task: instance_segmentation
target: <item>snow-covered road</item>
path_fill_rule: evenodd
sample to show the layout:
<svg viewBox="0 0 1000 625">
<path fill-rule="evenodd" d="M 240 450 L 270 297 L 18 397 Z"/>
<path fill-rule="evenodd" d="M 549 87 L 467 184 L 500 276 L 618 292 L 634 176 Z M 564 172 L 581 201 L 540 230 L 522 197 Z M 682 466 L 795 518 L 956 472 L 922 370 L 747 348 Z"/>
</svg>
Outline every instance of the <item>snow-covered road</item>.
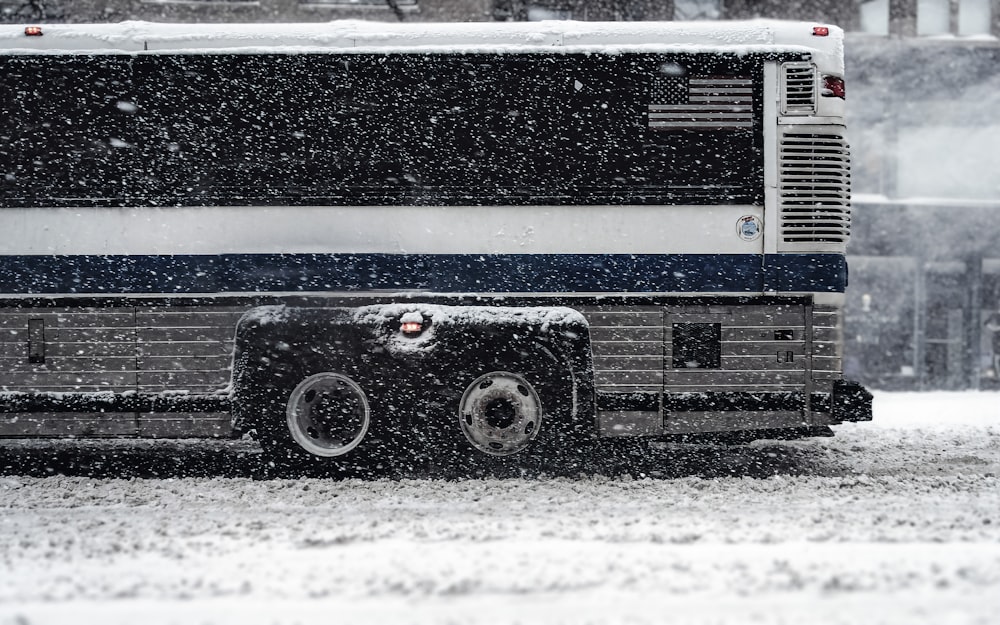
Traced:
<svg viewBox="0 0 1000 625">
<path fill-rule="evenodd" d="M 838 425 L 836 438 L 791 442 L 759 442 L 744 448 L 666 447 L 642 476 L 459 480 L 253 480 L 237 471 L 165 472 L 175 477 L 115 479 L 91 470 L 43 478 L 44 470 L 10 469 L 11 460 L 47 452 L 37 443 L 0 442 L 0 536 L 0 623 L 371 623 L 1000 623 L 1000 395 L 985 393 L 876 394 L 874 423 Z M 244 452 L 195 449 L 221 466 Z M 158 449 L 144 443 L 133 452 L 132 475 L 146 453 L 161 463 Z M 55 444 L 52 454 L 66 454 L 65 444 Z"/>
</svg>

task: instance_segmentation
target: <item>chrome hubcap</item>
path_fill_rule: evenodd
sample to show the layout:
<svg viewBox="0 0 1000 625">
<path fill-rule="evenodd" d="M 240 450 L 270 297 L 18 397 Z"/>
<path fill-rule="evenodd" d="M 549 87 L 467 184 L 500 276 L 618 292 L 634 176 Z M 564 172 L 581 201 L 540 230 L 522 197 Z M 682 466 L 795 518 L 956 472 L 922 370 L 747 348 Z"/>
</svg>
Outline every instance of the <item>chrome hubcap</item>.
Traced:
<svg viewBox="0 0 1000 625">
<path fill-rule="evenodd" d="M 542 407 L 537 391 L 522 377 L 513 373 L 498 371 L 485 374 L 469 385 L 462 397 L 459 409 L 460 424 L 466 437 L 475 448 L 485 453 L 496 456 L 506 456 L 519 452 L 528 446 L 538 433 L 542 418 Z"/>
<path fill-rule="evenodd" d="M 292 392 L 288 401 L 286 414 L 289 431 L 297 444 L 311 454 L 323 457 L 333 457 L 348 453 L 361 443 L 370 425 L 370 411 L 366 396 L 358 384 L 348 377 L 338 373 L 327 372 L 314 375 L 302 381 Z"/>
</svg>

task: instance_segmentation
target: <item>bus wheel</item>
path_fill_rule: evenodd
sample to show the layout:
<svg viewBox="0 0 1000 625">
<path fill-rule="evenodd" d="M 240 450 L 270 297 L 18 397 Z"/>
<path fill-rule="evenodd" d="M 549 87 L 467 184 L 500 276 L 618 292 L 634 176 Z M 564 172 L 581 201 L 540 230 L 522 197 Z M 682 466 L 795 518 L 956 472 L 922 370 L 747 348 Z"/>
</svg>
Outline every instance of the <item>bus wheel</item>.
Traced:
<svg viewBox="0 0 1000 625">
<path fill-rule="evenodd" d="M 523 377 L 506 371 L 492 371 L 477 378 L 466 388 L 459 404 L 458 414 L 462 431 L 471 445 L 480 451 L 493 456 L 507 456 L 520 452 L 529 446 L 539 433 L 543 417 L 543 411 L 541 401 L 535 388 Z"/>
<path fill-rule="evenodd" d="M 324 474 L 354 474 L 378 468 L 381 449 L 386 446 L 384 438 L 388 433 L 380 432 L 372 413 L 372 399 L 357 381 L 344 373 L 326 371 L 305 376 L 294 386 L 278 386 L 260 390 L 259 400 L 254 402 L 252 430 L 263 451 L 264 471 L 278 476 L 297 475 L 301 472 Z"/>
<path fill-rule="evenodd" d="M 363 390 L 353 379 L 339 373 L 325 372 L 313 375 L 300 382 L 291 392 L 286 404 L 286 421 L 288 430 L 294 442 L 307 453 L 323 458 L 338 457 L 349 453 L 361 443 L 368 431 L 371 423 L 371 412 L 368 400 Z"/>
</svg>

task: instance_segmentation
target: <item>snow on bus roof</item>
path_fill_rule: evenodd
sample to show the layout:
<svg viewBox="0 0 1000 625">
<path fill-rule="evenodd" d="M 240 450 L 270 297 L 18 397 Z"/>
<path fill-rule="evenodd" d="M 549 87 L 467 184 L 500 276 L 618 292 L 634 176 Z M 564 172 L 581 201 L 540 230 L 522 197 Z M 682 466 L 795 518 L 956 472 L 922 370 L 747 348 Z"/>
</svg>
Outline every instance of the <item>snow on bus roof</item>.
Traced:
<svg viewBox="0 0 1000 625">
<path fill-rule="evenodd" d="M 520 52 L 534 50 L 591 51 L 612 52 L 616 50 L 687 51 L 724 50 L 737 53 L 772 51 L 820 51 L 824 56 L 839 54 L 843 39 L 841 29 L 829 26 L 829 37 L 813 36 L 814 23 L 761 20 L 738 22 L 590 22 L 556 21 L 520 23 L 410 23 L 400 24 L 346 20 L 321 23 L 293 24 L 185 24 L 130 21 L 113 24 L 47 24 L 40 26 L 42 35 L 28 36 L 24 26 L 0 26 L 0 54 L 65 53 L 202 53 L 224 50 L 230 53 L 256 53 L 330 51 L 384 52 L 403 51 Z"/>
</svg>

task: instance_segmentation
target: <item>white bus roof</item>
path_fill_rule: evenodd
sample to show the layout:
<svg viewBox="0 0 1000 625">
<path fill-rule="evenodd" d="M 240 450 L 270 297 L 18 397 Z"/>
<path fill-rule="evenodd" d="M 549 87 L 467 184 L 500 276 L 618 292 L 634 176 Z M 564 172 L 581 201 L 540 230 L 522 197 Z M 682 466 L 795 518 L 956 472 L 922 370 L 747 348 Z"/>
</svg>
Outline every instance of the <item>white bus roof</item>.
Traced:
<svg viewBox="0 0 1000 625">
<path fill-rule="evenodd" d="M 760 20 L 740 22 L 585 22 L 561 21 L 506 23 L 384 23 L 353 20 L 298 24 L 175 24 L 132 21 L 112 24 L 0 25 L 0 54 L 65 53 L 209 53 L 213 52 L 256 53 L 331 51 L 383 52 L 430 51 L 478 52 L 575 51 L 691 51 L 722 50 L 743 53 L 770 51 L 805 51 L 833 62 L 842 55 L 843 32 L 837 27 L 813 23 Z M 40 29 L 41 35 L 27 35 L 29 26 Z M 827 29 L 827 36 L 813 34 L 816 27 Z"/>
</svg>

